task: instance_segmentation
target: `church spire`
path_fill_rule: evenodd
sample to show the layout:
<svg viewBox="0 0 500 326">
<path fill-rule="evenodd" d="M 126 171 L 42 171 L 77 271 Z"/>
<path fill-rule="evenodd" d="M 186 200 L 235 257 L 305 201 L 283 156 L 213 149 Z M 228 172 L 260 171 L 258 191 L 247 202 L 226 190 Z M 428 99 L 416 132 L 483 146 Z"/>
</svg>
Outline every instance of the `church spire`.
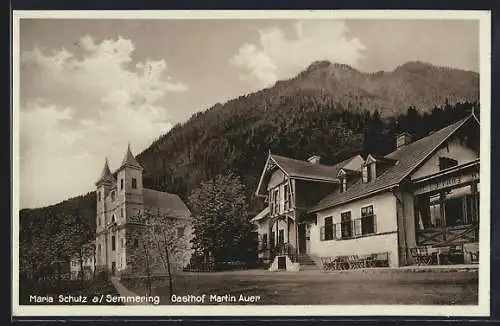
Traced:
<svg viewBox="0 0 500 326">
<path fill-rule="evenodd" d="M 142 169 L 142 167 L 138 162 L 132 153 L 130 147 L 130 142 L 128 142 L 128 145 L 126 153 L 122 161 L 122 163 L 120 169 L 124 168 L 125 166 L 134 167 L 132 168 Z"/>
<path fill-rule="evenodd" d="M 97 180 L 96 185 L 98 185 L 104 182 L 113 182 L 114 178 L 110 170 L 109 165 L 108 159 L 106 157 L 105 162 L 105 164 L 100 177 L 98 181 Z"/>
</svg>

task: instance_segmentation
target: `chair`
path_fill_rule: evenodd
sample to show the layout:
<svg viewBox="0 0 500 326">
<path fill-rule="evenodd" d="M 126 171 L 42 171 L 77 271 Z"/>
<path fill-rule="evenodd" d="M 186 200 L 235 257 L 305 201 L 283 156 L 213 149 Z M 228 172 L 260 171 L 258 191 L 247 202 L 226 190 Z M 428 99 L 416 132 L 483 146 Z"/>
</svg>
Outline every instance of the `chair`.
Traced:
<svg viewBox="0 0 500 326">
<path fill-rule="evenodd" d="M 349 267 L 349 269 L 356 269 L 360 267 L 360 259 L 358 255 L 349 255 L 347 260 Z"/>
<path fill-rule="evenodd" d="M 471 263 L 474 264 L 478 264 L 479 262 L 479 252 L 477 251 L 472 251 L 470 252 L 469 252 L 471 260 Z"/>
<path fill-rule="evenodd" d="M 432 262 L 432 256 L 429 252 L 429 248 L 425 247 L 412 247 L 414 248 L 410 248 L 410 253 L 416 264 L 420 266 L 421 265 L 430 265 Z"/>
<path fill-rule="evenodd" d="M 335 261 L 336 265 L 336 269 L 341 270 L 345 270 L 349 269 L 349 257 L 345 256 L 338 256 L 340 257 L 336 257 Z"/>
</svg>

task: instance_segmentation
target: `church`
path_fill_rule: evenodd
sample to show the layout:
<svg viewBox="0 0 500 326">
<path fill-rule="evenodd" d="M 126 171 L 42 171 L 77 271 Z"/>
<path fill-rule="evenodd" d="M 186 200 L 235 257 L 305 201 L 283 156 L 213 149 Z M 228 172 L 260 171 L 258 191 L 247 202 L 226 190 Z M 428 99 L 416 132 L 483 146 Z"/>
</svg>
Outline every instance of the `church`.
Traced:
<svg viewBox="0 0 500 326">
<path fill-rule="evenodd" d="M 100 177 L 96 183 L 96 197 L 97 203 L 95 248 L 96 252 L 96 268 L 108 270 L 114 275 L 125 270 L 134 270 L 140 273 L 145 273 L 144 268 L 145 245 L 140 226 L 137 222 L 137 217 L 146 212 L 152 212 L 166 215 L 174 228 L 175 240 L 183 243 L 185 250 L 178 252 L 171 258 L 174 269 L 181 269 L 187 265 L 191 256 L 190 241 L 192 234 L 190 211 L 178 195 L 146 188 L 143 184 L 143 169 L 132 153 L 129 145 L 120 166 L 116 171 L 111 172 L 107 159 Z M 153 257 L 153 262 L 158 260 Z"/>
<path fill-rule="evenodd" d="M 384 156 L 370 154 L 365 156 L 356 155 L 334 165 L 323 165 L 319 156 L 313 155 L 307 160 L 299 160 L 270 153 L 262 171 L 256 194 L 267 202 L 266 208 L 253 218 L 259 234 L 260 257 L 270 265 L 270 270 L 301 270 L 309 265 L 344 269 L 359 266 L 375 266 L 398 267 L 407 265 L 434 264 L 470 264 L 478 262 L 479 238 L 479 146 L 479 119 L 472 113 L 465 118 L 415 141 L 409 133 L 403 133 L 397 136 L 394 151 Z"/>
</svg>

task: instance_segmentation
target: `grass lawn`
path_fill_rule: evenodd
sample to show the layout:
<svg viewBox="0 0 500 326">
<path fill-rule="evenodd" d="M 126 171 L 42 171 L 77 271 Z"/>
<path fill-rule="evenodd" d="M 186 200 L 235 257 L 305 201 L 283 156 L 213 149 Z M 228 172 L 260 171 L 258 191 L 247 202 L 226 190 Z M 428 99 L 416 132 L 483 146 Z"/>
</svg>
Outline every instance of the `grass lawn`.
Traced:
<svg viewBox="0 0 500 326">
<path fill-rule="evenodd" d="M 280 304 L 364 304 L 447 305 L 453 304 L 468 305 L 478 305 L 478 271 L 450 272 L 394 272 L 390 273 L 378 272 L 365 273 L 361 272 L 325 273 L 314 270 L 306 270 L 298 273 L 282 272 L 269 272 L 265 270 L 252 270 L 248 271 L 235 271 L 208 273 L 185 273 L 174 276 L 174 294 L 179 296 L 207 294 L 206 304 L 218 304 L 209 300 L 210 295 L 232 295 L 239 299 L 240 295 L 261 297 L 256 303 L 265 305 Z M 169 296 L 168 281 L 162 280 L 153 285 L 153 294 L 161 297 L 161 304 L 172 304 Z M 143 282 L 131 282 L 123 279 L 122 283 L 131 290 L 144 295 L 145 289 Z M 236 304 L 246 304 L 237 301 Z"/>
</svg>

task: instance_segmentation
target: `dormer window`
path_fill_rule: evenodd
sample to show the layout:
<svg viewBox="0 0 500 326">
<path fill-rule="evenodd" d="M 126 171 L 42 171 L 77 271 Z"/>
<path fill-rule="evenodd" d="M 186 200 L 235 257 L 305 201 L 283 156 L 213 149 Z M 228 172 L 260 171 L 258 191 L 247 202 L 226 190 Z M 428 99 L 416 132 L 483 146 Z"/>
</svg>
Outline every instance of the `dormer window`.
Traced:
<svg viewBox="0 0 500 326">
<path fill-rule="evenodd" d="M 442 170 L 450 168 L 458 165 L 458 161 L 457 160 L 446 157 L 439 157 L 439 169 Z"/>
<path fill-rule="evenodd" d="M 344 176 L 340 178 L 341 183 L 340 192 L 345 192 L 347 189 L 347 178 L 348 177 Z"/>
<path fill-rule="evenodd" d="M 371 182 L 373 177 L 372 169 L 373 163 L 366 165 L 363 166 L 362 170 L 362 174 L 363 182 L 366 183 Z"/>
</svg>

